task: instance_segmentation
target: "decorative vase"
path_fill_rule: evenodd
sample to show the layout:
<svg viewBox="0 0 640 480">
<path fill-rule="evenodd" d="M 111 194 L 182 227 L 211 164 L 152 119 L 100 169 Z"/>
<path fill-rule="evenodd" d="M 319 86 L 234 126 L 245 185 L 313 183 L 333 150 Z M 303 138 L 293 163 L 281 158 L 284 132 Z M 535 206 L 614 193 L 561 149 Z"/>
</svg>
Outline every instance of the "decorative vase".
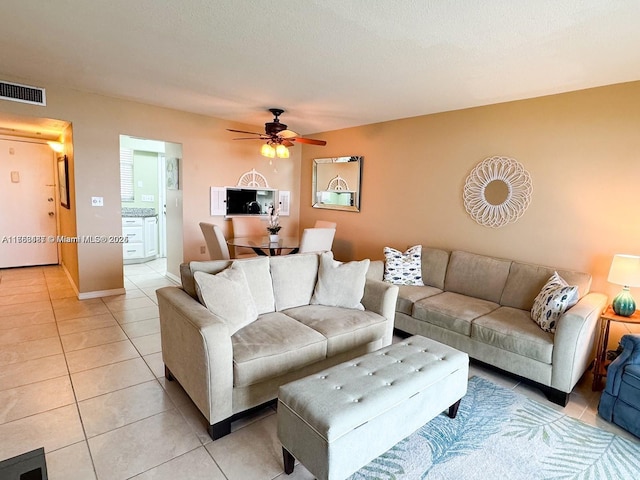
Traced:
<svg viewBox="0 0 640 480">
<path fill-rule="evenodd" d="M 269 238 L 270 243 L 277 243 L 279 240 L 279 235 L 277 234 L 271 234 L 270 233 Z"/>
<path fill-rule="evenodd" d="M 612 305 L 614 312 L 618 315 L 628 317 L 632 315 L 635 311 L 636 307 L 636 303 L 632 297 L 628 286 L 624 286 L 622 291 L 613 299 Z"/>
</svg>

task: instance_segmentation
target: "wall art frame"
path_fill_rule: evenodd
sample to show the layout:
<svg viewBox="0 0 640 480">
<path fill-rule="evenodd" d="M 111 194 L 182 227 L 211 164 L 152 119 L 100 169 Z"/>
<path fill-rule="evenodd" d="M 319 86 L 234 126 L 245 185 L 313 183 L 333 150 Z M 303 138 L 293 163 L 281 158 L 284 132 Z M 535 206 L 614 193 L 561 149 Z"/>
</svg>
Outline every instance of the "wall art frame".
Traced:
<svg viewBox="0 0 640 480">
<path fill-rule="evenodd" d="M 512 158 L 501 156 L 494 156 L 485 159 L 475 167 L 466 179 L 463 192 L 463 197 L 465 209 L 474 220 L 481 225 L 493 228 L 498 228 L 518 220 L 527 209 L 531 201 L 533 187 L 530 175 L 518 161 Z"/>
<path fill-rule="evenodd" d="M 70 210 L 69 174 L 68 158 L 66 154 L 57 158 L 58 183 L 60 202 L 61 206 Z"/>
</svg>

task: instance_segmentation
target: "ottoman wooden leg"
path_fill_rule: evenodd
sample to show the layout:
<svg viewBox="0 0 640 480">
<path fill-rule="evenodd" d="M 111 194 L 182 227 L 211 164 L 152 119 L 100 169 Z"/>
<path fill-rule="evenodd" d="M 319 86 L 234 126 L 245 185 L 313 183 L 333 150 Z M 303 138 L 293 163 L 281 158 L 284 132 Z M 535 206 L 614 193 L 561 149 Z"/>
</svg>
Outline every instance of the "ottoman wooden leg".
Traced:
<svg viewBox="0 0 640 480">
<path fill-rule="evenodd" d="M 295 459 L 293 455 L 287 450 L 283 447 L 282 450 L 283 450 L 284 470 L 286 474 L 291 474 L 294 470 L 295 463 Z"/>
<path fill-rule="evenodd" d="M 461 400 L 458 400 L 458 401 L 449 407 L 448 416 L 453 419 L 454 418 L 456 417 Z"/>
</svg>

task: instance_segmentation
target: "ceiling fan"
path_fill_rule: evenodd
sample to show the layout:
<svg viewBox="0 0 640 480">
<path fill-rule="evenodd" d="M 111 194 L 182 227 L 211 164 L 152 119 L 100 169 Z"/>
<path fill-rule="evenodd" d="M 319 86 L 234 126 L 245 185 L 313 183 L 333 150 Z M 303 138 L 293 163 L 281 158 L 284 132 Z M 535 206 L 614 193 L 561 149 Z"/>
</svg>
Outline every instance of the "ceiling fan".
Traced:
<svg viewBox="0 0 640 480">
<path fill-rule="evenodd" d="M 295 146 L 295 143 L 303 143 L 322 146 L 326 145 L 326 141 L 302 137 L 296 132 L 287 129 L 287 125 L 280 122 L 279 117 L 284 111 L 283 109 L 275 108 L 268 109 L 274 116 L 273 121 L 265 123 L 265 132 L 261 133 L 232 129 L 226 129 L 231 132 L 255 135 L 255 137 L 250 137 L 234 138 L 234 140 L 257 140 L 266 141 L 261 151 L 262 155 L 273 158 L 275 156 L 286 158 L 289 157 L 287 147 Z"/>
</svg>

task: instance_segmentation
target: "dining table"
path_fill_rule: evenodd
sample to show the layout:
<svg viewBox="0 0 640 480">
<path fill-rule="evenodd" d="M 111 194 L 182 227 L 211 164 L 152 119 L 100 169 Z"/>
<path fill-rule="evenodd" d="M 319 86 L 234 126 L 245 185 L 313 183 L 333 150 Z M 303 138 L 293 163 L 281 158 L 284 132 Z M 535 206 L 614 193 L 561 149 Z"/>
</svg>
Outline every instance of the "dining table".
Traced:
<svg viewBox="0 0 640 480">
<path fill-rule="evenodd" d="M 294 254 L 298 252 L 299 248 L 299 237 L 295 236 L 279 236 L 278 242 L 271 242 L 268 235 L 259 236 L 254 236 L 234 237 L 227 240 L 227 244 L 231 246 L 250 248 L 259 255 L 268 256 L 272 256 L 290 254 Z"/>
</svg>

